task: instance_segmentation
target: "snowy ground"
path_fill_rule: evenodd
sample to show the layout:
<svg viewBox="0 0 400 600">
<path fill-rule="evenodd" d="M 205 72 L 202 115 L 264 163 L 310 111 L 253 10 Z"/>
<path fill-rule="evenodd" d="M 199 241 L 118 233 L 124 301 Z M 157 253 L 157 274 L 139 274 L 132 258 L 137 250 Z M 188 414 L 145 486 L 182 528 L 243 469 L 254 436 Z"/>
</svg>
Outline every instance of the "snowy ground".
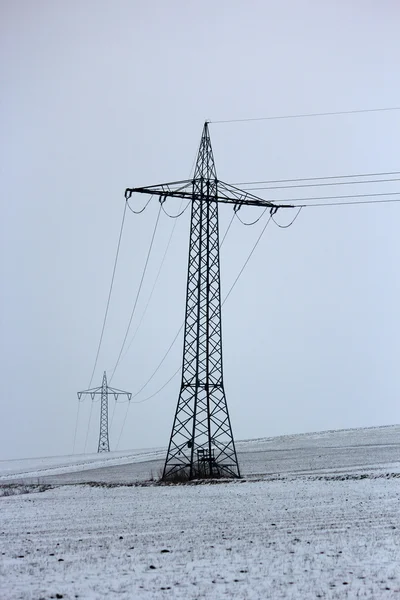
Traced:
<svg viewBox="0 0 400 600">
<path fill-rule="evenodd" d="M 247 478 L 261 478 L 267 475 L 331 474 L 372 472 L 400 471 L 400 424 L 392 426 L 301 434 L 241 441 L 236 444 L 242 473 Z M 56 484 L 94 482 L 129 483 L 157 477 L 162 468 L 166 448 L 149 449 L 106 453 L 7 461 L 0 461 L 0 483 L 15 482 L 33 483 L 44 482 Z"/>
<path fill-rule="evenodd" d="M 68 470 L 74 462 L 60 459 L 42 468 L 65 470 L 39 479 L 43 483 L 57 479 L 57 486 L 52 489 L 0 498 L 0 597 L 9 600 L 51 598 L 189 599 L 370 598 L 400 598 L 400 430 L 400 426 L 343 432 L 330 432 L 238 443 L 242 465 L 248 465 L 251 476 L 237 482 L 186 486 L 70 485 L 70 478 L 77 476 L 79 470 Z M 80 474 L 101 473 L 103 482 L 113 471 L 127 475 L 127 452 L 109 459 L 115 462 Z M 3 484 L 26 473 L 38 473 L 37 465 L 32 461 L 30 467 L 2 465 Z M 154 462 L 154 454 L 142 454 L 143 462 L 131 463 L 132 482 Z M 295 464 L 290 468 L 290 452 Z M 138 453 L 132 453 L 133 460 L 138 460 Z"/>
<path fill-rule="evenodd" d="M 151 449 L 131 451 L 125 451 L 96 454 L 74 455 L 66 456 L 16 460 L 0 461 L 0 483 L 15 480 L 25 481 L 29 479 L 31 481 L 55 475 L 82 472 L 102 468 L 119 466 L 123 466 L 127 464 L 142 463 L 156 459 L 161 460 L 165 453 L 165 448 L 160 449 Z"/>
</svg>

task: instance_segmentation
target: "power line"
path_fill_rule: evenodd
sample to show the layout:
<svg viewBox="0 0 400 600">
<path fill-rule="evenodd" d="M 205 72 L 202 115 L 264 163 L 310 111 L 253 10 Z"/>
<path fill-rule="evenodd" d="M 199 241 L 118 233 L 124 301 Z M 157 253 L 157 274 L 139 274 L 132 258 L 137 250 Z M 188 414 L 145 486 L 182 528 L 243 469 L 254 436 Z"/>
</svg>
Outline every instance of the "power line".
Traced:
<svg viewBox="0 0 400 600">
<path fill-rule="evenodd" d="M 88 425 L 86 433 L 84 449 L 84 454 L 86 451 L 90 427 L 91 420 L 92 416 L 93 406 L 93 400 L 90 404 L 90 409 Z"/>
<path fill-rule="evenodd" d="M 118 259 L 123 230 L 126 215 L 127 203 L 125 202 L 122 220 L 120 230 L 115 259 L 112 274 L 111 282 L 109 291 L 103 323 L 95 360 L 88 388 L 90 388 L 93 380 L 94 375 L 98 360 L 103 338 L 106 323 L 108 314 L 111 296 L 112 293 L 115 275 Z"/>
<path fill-rule="evenodd" d="M 141 318 L 128 348 L 128 351 L 139 329 L 149 304 L 158 279 L 167 254 L 176 225 L 177 221 L 175 220 L 161 263 L 147 303 Z M 160 206 L 163 210 L 165 214 L 171 218 L 176 219 L 184 213 L 188 207 L 190 203 L 188 203 L 184 210 L 181 213 L 182 201 L 179 210 L 179 214 L 174 216 L 168 214 L 163 206 L 163 202 L 160 203 Z M 126 412 L 121 429 L 116 448 L 118 449 L 119 444 L 124 428 L 130 405 L 130 401 L 129 401 Z M 194 171 L 195 164 L 196 162 L 197 152 L 196 152 L 190 171 L 189 178 Z M 154 394 L 146 399 L 135 403 L 141 403 L 153 397 Z M 157 394 L 169 383 L 170 379 L 161 389 L 156 392 Z M 157 368 L 157 371 L 165 359 L 166 355 Z M 230 223 L 224 237 L 226 236 L 229 230 L 231 223 Z M 182 328 L 181 328 L 176 336 L 178 336 Z M 173 377 L 179 372 L 179 368 Z M 148 201 L 145 207 L 148 205 Z M 149 381 L 145 385 L 151 380 L 152 376 Z"/>
<path fill-rule="evenodd" d="M 115 412 L 117 401 L 118 400 L 115 400 L 112 413 L 110 425 L 110 432 L 112 431 L 112 427 L 114 418 Z"/>
<path fill-rule="evenodd" d="M 79 418 L 80 406 L 81 402 L 79 400 L 78 402 L 78 406 L 76 420 L 74 434 L 73 443 L 73 447 L 72 454 L 76 453 L 75 452 L 75 450 L 77 431 Z"/>
<path fill-rule="evenodd" d="M 133 209 L 132 208 L 129 203 L 129 199 L 126 199 L 126 202 L 131 212 L 137 215 L 143 213 L 145 209 L 146 209 L 150 202 L 153 197 L 153 195 L 151 195 L 148 200 L 143 207 L 143 208 L 137 211 Z"/>
<path fill-rule="evenodd" d="M 167 212 L 164 207 L 164 202 L 161 203 L 161 206 L 163 211 L 169 218 L 176 219 L 183 215 L 191 203 L 190 201 L 189 201 L 185 208 L 179 212 L 175 215 L 172 215 Z"/>
<path fill-rule="evenodd" d="M 183 322 L 173 340 L 158 365 L 149 378 L 136 393 L 132 396 L 133 398 L 137 397 L 150 382 L 158 371 L 161 366 L 167 357 L 179 336 L 183 328 L 184 324 Z"/>
<path fill-rule="evenodd" d="M 132 397 L 133 398 L 137 397 L 150 382 L 158 371 L 161 366 L 164 362 L 175 343 L 179 336 L 184 326 L 184 321 L 180 327 L 178 331 L 172 341 L 158 365 L 149 378 L 142 386 Z M 223 237 L 220 247 L 221 248 L 233 222 L 234 214 L 231 220 Z"/>
<path fill-rule="evenodd" d="M 133 396 L 133 398 L 137 397 L 140 393 L 150 382 L 158 371 L 168 355 L 179 336 L 179 335 L 183 328 L 184 324 L 183 322 L 176 335 L 157 367 L 154 371 L 150 377 L 142 387 Z M 141 401 L 136 401 L 131 403 L 138 404 L 143 403 L 151 399 L 160 393 L 181 370 L 182 366 L 180 366 L 169 379 L 155 392 Z M 119 444 L 124 428 L 128 414 L 129 409 L 131 402 L 129 402 L 127 408 L 121 429 L 116 448 L 118 449 Z M 223 237 L 220 245 L 220 249 L 221 249 L 230 229 L 234 219 L 235 214 L 234 212 Z"/>
<path fill-rule="evenodd" d="M 363 109 L 342 111 L 308 113 L 284 115 L 251 118 L 237 119 L 223 120 L 209 121 L 213 124 L 222 124 L 244 122 L 250 122 L 272 120 L 293 119 L 314 117 L 333 116 L 349 114 L 355 114 L 379 112 L 383 112 L 396 111 L 400 110 L 400 107 L 386 107 L 382 108 Z"/>
<path fill-rule="evenodd" d="M 400 198 L 390 198 L 392 199 L 376 200 L 355 201 L 337 202 L 323 203 L 318 203 L 302 205 L 298 205 L 298 207 L 303 208 L 317 207 L 330 206 L 340 206 L 368 204 L 378 204 L 395 203 L 400 202 Z"/>
<path fill-rule="evenodd" d="M 220 244 L 220 249 L 221 249 L 224 243 L 225 239 L 226 238 L 231 227 L 234 219 L 235 217 L 235 212 L 233 212 L 232 217 L 229 223 L 224 235 Z"/>
<path fill-rule="evenodd" d="M 156 221 L 151 240 L 143 271 L 136 296 L 134 304 L 124 338 L 118 357 L 111 376 L 110 383 L 112 379 L 119 364 L 121 357 L 129 332 L 132 321 L 136 308 L 138 300 L 141 290 L 146 271 L 154 241 L 161 212 L 161 203 L 160 205 Z"/>
<path fill-rule="evenodd" d="M 125 415 L 120 432 L 117 443 L 116 448 L 118 450 L 119 445 L 123 432 L 127 418 L 131 402 L 135 404 L 139 404 L 148 400 L 160 392 L 161 392 L 177 373 L 181 368 L 180 366 L 178 370 L 162 387 L 158 391 L 147 398 L 141 401 L 129 401 L 127 407 Z M 133 396 L 133 398 L 140 394 L 143 389 L 147 386 L 161 366 L 169 353 L 180 333 L 184 325 L 182 325 L 177 334 L 157 367 L 150 377 L 146 382 Z"/>
<path fill-rule="evenodd" d="M 176 376 L 181 370 L 182 366 L 179 366 L 179 367 L 169 379 L 164 383 L 162 387 L 152 394 L 144 399 L 140 401 L 133 401 L 132 403 L 136 404 L 140 404 L 145 402 L 151 399 L 160 393 Z M 120 441 L 124 428 L 128 414 L 129 407 L 130 405 L 130 401 L 127 407 L 127 408 L 122 426 L 118 440 L 116 448 L 118 450 L 119 445 Z"/>
<path fill-rule="evenodd" d="M 318 204 L 300 205 L 295 217 L 288 225 L 283 226 L 276 222 L 271 215 L 256 241 L 251 251 L 228 292 L 222 303 L 223 306 L 237 283 L 249 261 L 270 221 L 273 220 L 278 227 L 286 228 L 292 225 L 299 215 L 301 208 L 316 206 L 328 206 L 339 205 L 362 204 L 383 203 L 392 202 L 399 202 L 400 198 L 396 199 L 361 201 L 354 201 L 327 203 L 323 202 Z M 133 397 L 137 397 L 150 382 L 158 371 L 161 366 L 164 362 L 176 341 L 183 327 L 183 323 L 164 355 L 157 367 L 149 378 L 141 388 L 135 393 Z M 147 398 L 136 403 L 141 403 L 157 395 L 176 375 L 181 368 L 180 366 L 179 368 L 169 380 L 156 392 Z M 339 196 L 327 197 L 327 199 L 336 198 L 346 198 L 383 195 L 389 195 L 387 194 L 370 194 L 372 195 Z M 232 224 L 234 217 L 239 215 L 234 213 L 222 241 L 221 246 Z M 313 200 L 313 198 L 308 199 L 298 199 L 301 200 Z M 400 192 L 390 193 L 393 194 L 399 194 Z"/>
<path fill-rule="evenodd" d="M 144 317 L 146 313 L 163 266 L 175 229 L 177 221 L 175 221 L 169 238 L 167 244 L 165 251 L 152 288 L 147 302 L 144 310 L 135 331 L 131 340 L 122 358 L 123 359 L 128 352 L 133 342 L 140 327 Z M 160 205 L 166 215 L 171 218 L 176 219 L 184 213 L 187 209 L 190 204 L 190 201 L 181 212 L 181 208 L 183 203 L 183 198 L 182 200 L 177 215 L 169 215 L 166 211 L 163 206 L 164 202 L 160 202 Z M 189 178 L 193 171 L 196 159 L 196 155 L 195 157 L 190 171 Z M 141 211 L 140 211 L 135 214 L 140 214 L 147 206 L 150 200 L 149 200 Z"/>
<path fill-rule="evenodd" d="M 285 179 L 277 180 L 269 180 L 246 182 L 237 182 L 232 185 L 236 186 L 243 185 L 269 184 L 276 183 L 289 183 L 293 182 L 316 181 L 321 180 L 342 179 L 360 177 L 377 177 L 384 176 L 399 175 L 400 171 L 396 171 L 394 172 L 386 172 L 364 173 L 351 174 L 328 176 L 315 177 L 303 178 Z"/>
<path fill-rule="evenodd" d="M 256 248 L 272 217 L 270 217 L 262 230 L 246 260 L 233 283 L 221 305 L 223 306 L 234 288 L 243 272 Z M 132 402 L 138 404 L 143 403 L 151 399 L 160 393 L 174 378 L 181 370 L 182 366 L 180 366 L 167 381 L 155 392 L 141 401 Z M 150 378 L 146 383 L 133 397 L 136 397 L 147 385 L 153 377 L 165 359 L 176 340 L 184 325 L 183 323 L 174 339 L 159 365 Z M 236 213 L 234 213 L 223 239 L 224 240 L 230 228 Z M 128 410 L 125 416 L 123 427 L 122 426 L 120 437 L 121 437 Z M 119 442 L 118 440 L 117 449 Z"/>
<path fill-rule="evenodd" d="M 267 209 L 271 207 L 267 206 L 262 212 L 260 216 L 258 218 L 251 222 L 246 222 L 242 220 L 238 213 L 238 210 L 234 211 L 234 216 L 236 216 L 241 223 L 246 226 L 251 226 L 256 224 L 264 215 Z"/>
<path fill-rule="evenodd" d="M 181 370 L 181 364 L 178 368 L 170 378 L 164 383 L 162 387 L 152 394 L 144 399 L 139 401 L 135 401 L 132 403 L 138 404 L 143 403 L 151 399 L 163 390 Z"/>
<path fill-rule="evenodd" d="M 368 180 L 360 181 L 351 181 L 331 182 L 329 183 L 325 182 L 321 183 L 301 184 L 294 185 L 272 186 L 251 187 L 247 187 L 247 185 L 251 185 L 253 184 L 248 184 L 243 187 L 246 191 L 264 190 L 277 190 L 282 189 L 303 188 L 332 186 L 345 185 L 343 186 L 377 183 L 386 183 L 391 182 L 400 181 L 400 178 L 389 178 L 387 179 Z"/>
<path fill-rule="evenodd" d="M 123 431 L 126 421 L 130 405 L 130 402 L 128 402 L 126 410 L 125 415 L 118 439 L 116 447 L 116 450 L 118 450 L 119 445 L 120 441 Z"/>
<path fill-rule="evenodd" d="M 241 269 L 221 304 L 221 306 L 223 306 L 227 300 L 238 281 L 240 277 L 248 263 L 257 246 L 261 239 L 261 238 L 269 224 L 272 218 L 272 214 L 270 216 L 260 233 L 253 247 Z"/>
<path fill-rule="evenodd" d="M 156 276 L 156 277 L 146 304 L 143 312 L 140 319 L 135 331 L 131 339 L 121 360 L 125 357 L 129 350 L 140 328 L 149 305 L 151 300 L 163 266 L 166 258 L 167 253 L 169 249 L 176 226 L 177 222 L 175 219 L 167 244 Z M 181 202 L 180 209 L 183 203 L 183 199 Z"/>
<path fill-rule="evenodd" d="M 287 225 L 282 225 L 277 222 L 273 215 L 271 215 L 271 217 L 274 223 L 280 228 L 285 229 L 290 227 L 295 222 L 299 215 L 303 207 L 299 207 L 299 208 L 295 216 L 290 223 L 286 224 Z"/>
<path fill-rule="evenodd" d="M 294 198 L 278 199 L 268 200 L 273 203 L 275 202 L 277 203 L 288 202 L 290 203 L 295 202 L 305 202 L 317 200 L 326 200 L 341 199 L 362 198 L 371 197 L 394 196 L 399 195 L 400 191 L 398 192 L 391 192 L 377 193 L 361 194 L 339 195 L 330 196 L 322 197 L 314 197 Z M 308 206 L 314 206 L 312 203 Z"/>
</svg>

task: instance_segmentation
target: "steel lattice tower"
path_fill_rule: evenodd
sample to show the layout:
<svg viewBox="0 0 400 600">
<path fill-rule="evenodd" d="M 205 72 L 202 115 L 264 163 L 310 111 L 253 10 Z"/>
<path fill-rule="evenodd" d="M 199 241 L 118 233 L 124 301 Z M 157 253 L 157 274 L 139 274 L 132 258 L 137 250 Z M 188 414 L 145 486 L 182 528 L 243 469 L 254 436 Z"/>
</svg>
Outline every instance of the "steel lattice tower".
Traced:
<svg viewBox="0 0 400 600">
<path fill-rule="evenodd" d="M 111 392 L 114 396 L 116 402 L 119 395 L 127 395 L 129 401 L 131 398 L 131 393 L 114 388 L 108 387 L 106 372 L 103 373 L 102 386 L 83 391 L 78 393 L 78 397 L 79 401 L 83 394 L 89 394 L 93 402 L 95 395 L 101 395 L 100 418 L 100 428 L 98 446 L 98 453 L 110 451 L 108 424 L 108 396 Z"/>
<path fill-rule="evenodd" d="M 109 452 L 110 450 L 109 444 L 108 423 L 108 393 L 106 372 L 104 372 L 103 377 L 101 392 L 101 398 L 100 421 L 100 429 L 98 445 L 98 452 Z"/>
<path fill-rule="evenodd" d="M 168 196 L 191 200 L 191 222 L 189 251 L 182 377 L 181 386 L 163 473 L 163 480 L 171 480 L 213 477 L 241 477 L 224 389 L 222 353 L 220 270 L 218 207 L 219 202 L 232 204 L 237 212 L 242 205 L 270 207 L 275 212 L 276 205 L 218 180 L 213 155 L 208 125 L 206 121 L 203 130 L 193 179 L 140 188 L 127 188 L 125 195 L 127 201 L 134 192 L 158 195 L 163 203 Z"/>
</svg>

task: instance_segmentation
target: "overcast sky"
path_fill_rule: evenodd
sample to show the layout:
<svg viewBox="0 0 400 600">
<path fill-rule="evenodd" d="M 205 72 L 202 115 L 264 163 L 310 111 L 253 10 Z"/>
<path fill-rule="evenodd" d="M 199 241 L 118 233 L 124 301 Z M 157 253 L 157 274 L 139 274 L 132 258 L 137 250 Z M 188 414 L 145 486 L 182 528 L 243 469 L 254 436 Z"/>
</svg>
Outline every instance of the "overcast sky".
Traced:
<svg viewBox="0 0 400 600">
<path fill-rule="evenodd" d="M 1 85 L 1 392 L 0 459 L 71 454 L 78 405 L 76 392 L 88 386 L 104 314 L 127 187 L 189 178 L 205 119 L 218 120 L 400 106 L 400 74 L 399 7 L 397 1 L 212 1 L 0 0 Z M 399 423 L 400 289 L 400 203 L 381 205 L 305 209 L 289 230 L 270 225 L 223 310 L 224 365 L 226 394 L 236 440 L 318 430 Z M 218 174 L 223 181 L 233 182 L 399 171 L 400 111 L 317 118 L 209 125 Z M 189 210 L 177 221 L 164 266 L 142 324 L 112 383 L 135 394 L 150 377 L 180 327 L 184 316 L 189 220 Z M 112 372 L 127 327 L 158 210 L 155 199 L 142 215 L 127 214 L 108 322 L 93 385 L 101 385 L 102 371 Z M 157 397 L 130 407 L 118 449 L 167 445 L 181 382 L 177 376 Z M 234 221 L 221 252 L 222 294 L 226 293 L 249 253 L 265 221 L 249 228 Z M 174 223 L 162 214 L 129 341 L 145 306 Z M 181 364 L 181 336 L 154 378 L 135 400 L 140 400 L 160 388 Z M 75 451 L 83 453 L 91 403 L 87 399 L 80 408 Z M 116 447 L 127 405 L 117 405 L 110 434 L 111 449 Z M 94 404 L 86 451 L 97 450 L 99 404 Z M 400 191 L 400 181 L 368 188 L 369 192 Z M 231 217 L 232 207 L 220 207 L 222 235 Z M 252 221 L 259 209 L 248 207 L 241 217 Z M 177 213 L 179 201 L 167 200 L 168 211 Z M 279 198 L 273 191 L 265 191 L 263 198 Z"/>
</svg>

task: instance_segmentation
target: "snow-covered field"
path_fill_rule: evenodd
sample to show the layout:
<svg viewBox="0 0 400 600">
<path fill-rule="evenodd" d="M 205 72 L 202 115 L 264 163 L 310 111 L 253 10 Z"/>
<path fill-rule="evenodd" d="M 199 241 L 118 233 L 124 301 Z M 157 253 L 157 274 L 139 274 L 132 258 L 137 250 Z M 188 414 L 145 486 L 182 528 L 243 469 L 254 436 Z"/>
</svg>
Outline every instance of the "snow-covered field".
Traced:
<svg viewBox="0 0 400 600">
<path fill-rule="evenodd" d="M 32 481 L 39 476 L 41 484 L 53 482 L 52 490 L 0 497 L 0 597 L 8 600 L 49 598 L 194 599 L 364 598 L 375 599 L 400 597 L 400 426 L 293 436 L 238 442 L 238 448 L 244 479 L 228 483 L 168 486 L 138 485 L 140 478 L 145 479 L 151 465 L 161 464 L 159 450 L 112 454 L 108 456 L 75 457 L 36 461 L 10 461 L 0 466 L 1 485 L 14 481 Z M 71 478 L 75 481 L 96 481 L 105 483 L 72 485 Z M 137 484 L 127 486 L 128 472 Z"/>
</svg>

